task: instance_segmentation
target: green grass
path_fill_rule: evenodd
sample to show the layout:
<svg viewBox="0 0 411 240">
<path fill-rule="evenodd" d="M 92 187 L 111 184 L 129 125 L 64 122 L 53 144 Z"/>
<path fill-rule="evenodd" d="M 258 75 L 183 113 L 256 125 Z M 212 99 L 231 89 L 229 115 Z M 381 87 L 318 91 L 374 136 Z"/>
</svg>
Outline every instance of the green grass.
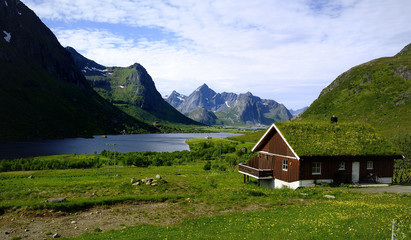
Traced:
<svg viewBox="0 0 411 240">
<path fill-rule="evenodd" d="M 237 151 L 232 152 L 232 148 L 251 147 L 253 142 L 213 139 L 193 139 L 188 141 L 193 152 L 205 151 L 203 156 L 193 161 L 171 166 L 151 166 L 144 168 L 119 166 L 116 170 L 118 177 L 114 177 L 114 168 L 105 166 L 101 168 L 7 172 L 0 173 L 0 213 L 20 214 L 24 212 L 35 214 L 55 210 L 73 213 L 94 207 L 115 208 L 117 204 L 157 203 L 161 202 L 179 209 L 173 212 L 173 224 L 159 225 L 155 221 L 151 224 L 143 224 L 110 231 L 100 226 L 104 231 L 94 231 L 72 239 L 263 239 L 388 239 L 391 235 L 391 222 L 394 217 L 400 220 L 400 236 L 411 237 L 410 229 L 411 225 L 411 196 L 406 194 L 362 194 L 351 188 L 341 187 L 320 186 L 295 190 L 289 189 L 271 189 L 258 187 L 255 180 L 244 185 L 242 175 L 229 165 L 231 159 L 237 156 Z M 165 181 L 158 186 L 132 186 L 129 180 L 133 177 L 139 178 L 154 177 L 159 173 Z M 217 167 L 207 171 L 202 169 L 208 160 L 212 166 L 230 166 L 224 171 L 219 171 Z M 45 199 L 63 197 L 68 201 L 61 203 L 44 203 Z M 322 196 L 327 194 L 334 195 L 337 199 L 327 199 Z M 221 161 L 218 155 L 213 156 L 220 148 L 222 153 Z M 252 141 L 254 132 L 243 140 Z M 58 156 L 42 157 L 47 160 L 60 158 Z M 78 156 L 78 158 L 86 158 L 89 156 Z"/>
<path fill-rule="evenodd" d="M 260 130 L 252 131 L 242 135 L 233 137 L 228 137 L 227 139 L 233 140 L 235 141 L 246 142 L 254 144 L 257 143 L 267 130 L 268 129 L 262 129 L 264 130 Z"/>
<path fill-rule="evenodd" d="M 101 234 L 87 234 L 74 239 L 389 239 L 391 235 L 391 223 L 393 216 L 401 219 L 402 226 L 409 226 L 410 220 L 409 212 L 403 210 L 409 208 L 409 198 L 403 195 L 395 195 L 388 197 L 396 203 L 381 203 L 389 196 L 379 195 L 361 196 L 355 201 L 351 200 L 321 201 L 305 204 L 278 206 L 252 212 L 239 212 L 210 217 L 203 217 L 186 220 L 177 225 L 167 226 L 142 225 L 131 227 L 118 231 L 111 231 Z M 406 237 L 411 237 L 408 231 Z"/>
<path fill-rule="evenodd" d="M 178 207 L 187 212 L 196 212 L 200 209 L 209 209 L 203 217 L 189 218 L 177 215 L 175 224 L 163 226 L 153 225 L 138 225 L 120 230 L 99 232 L 83 235 L 77 239 L 252 239 L 385 239 L 390 237 L 391 219 L 396 218 L 400 219 L 402 226 L 409 227 L 411 222 L 410 215 L 411 197 L 405 194 L 370 194 L 364 195 L 349 188 L 318 187 L 295 190 L 287 189 L 270 189 L 258 187 L 255 181 L 247 184 L 242 183 L 243 176 L 232 169 L 225 171 L 203 171 L 204 161 L 199 160 L 186 165 L 167 166 L 142 168 L 130 167 L 117 167 L 118 177 L 114 177 L 113 167 L 108 177 L 107 168 L 10 172 L 0 173 L 0 208 L 7 212 L 38 211 L 45 209 L 52 209 L 71 212 L 95 206 L 111 206 L 119 203 L 156 202 L 179 202 Z M 159 173 L 167 183 L 156 187 L 146 186 L 131 186 L 130 177 L 144 178 L 154 176 Z M 65 197 L 68 202 L 51 204 L 44 202 L 47 198 Z M 337 199 L 324 199 L 324 194 L 333 194 Z M 214 165 L 219 160 L 212 160 Z M 28 179 L 31 174 L 34 178 Z"/>
</svg>

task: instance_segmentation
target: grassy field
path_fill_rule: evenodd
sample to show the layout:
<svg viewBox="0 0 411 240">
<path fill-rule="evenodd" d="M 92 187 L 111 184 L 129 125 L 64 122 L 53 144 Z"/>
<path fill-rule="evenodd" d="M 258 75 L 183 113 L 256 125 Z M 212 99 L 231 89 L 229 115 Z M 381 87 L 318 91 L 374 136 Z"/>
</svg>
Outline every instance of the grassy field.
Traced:
<svg viewBox="0 0 411 240">
<path fill-rule="evenodd" d="M 62 211 L 67 218 L 96 207 L 103 209 L 115 209 L 128 204 L 154 205 L 161 203 L 164 208 L 159 212 L 146 211 L 149 221 L 137 224 L 130 224 L 126 222 L 119 222 L 120 229 L 111 230 L 104 221 L 91 229 L 83 230 L 73 235 L 61 236 L 77 236 L 75 239 L 263 239 L 390 239 L 392 218 L 398 218 L 401 224 L 400 233 L 403 237 L 410 237 L 411 196 L 404 194 L 362 194 L 346 187 L 317 187 L 294 190 L 287 189 L 273 190 L 259 187 L 253 182 L 246 184 L 242 183 L 243 177 L 234 170 L 229 168 L 225 171 L 212 170 L 208 171 L 203 170 L 205 161 L 199 160 L 185 165 L 166 166 L 141 168 L 133 167 L 119 167 L 115 170 L 119 177 L 114 177 L 114 168 L 110 167 L 110 175 L 107 168 L 6 172 L 0 174 L 0 206 L 3 212 L 2 220 L 14 219 L 23 213 L 30 216 L 42 216 L 46 213 Z M 142 178 L 155 177 L 158 173 L 164 178 L 158 186 L 131 186 L 130 177 Z M 68 200 L 63 203 L 44 203 L 45 199 L 63 197 Z M 43 236 L 48 237 L 43 233 L 53 232 L 51 226 L 46 223 L 42 230 Z M 16 231 L 14 237 L 22 237 L 18 230 L 22 226 L 15 225 Z M 335 199 L 324 199 L 325 194 L 335 195 Z M 142 214 L 136 213 L 133 218 L 143 218 Z M 168 222 L 162 222 L 162 218 L 173 219 Z M 53 216 L 51 221 L 57 221 L 59 217 Z M 32 222 L 39 222 L 38 217 L 34 217 Z M 220 161 L 215 159 L 212 164 Z M 30 228 L 29 222 L 25 227 Z"/>
<path fill-rule="evenodd" d="M 83 239 L 389 239 L 391 235 L 391 226 L 393 218 L 398 218 L 400 223 L 397 233 L 399 239 L 411 239 L 411 194 L 377 193 L 365 194 L 347 186 L 342 187 L 318 186 L 295 190 L 287 189 L 270 189 L 258 187 L 255 180 L 244 184 L 242 175 L 237 172 L 236 163 L 247 160 L 251 155 L 242 151 L 243 148 L 251 149 L 255 141 L 262 132 L 258 132 L 225 140 L 215 139 L 193 139 L 188 141 L 192 151 L 169 154 L 137 153 L 118 154 L 119 167 L 105 165 L 107 158 L 100 155 L 67 155 L 40 157 L 31 161 L 47 167 L 57 163 L 64 168 L 68 159 L 73 162 L 99 161 L 88 169 L 62 169 L 27 171 L 9 171 L 0 173 L 0 236 L 4 236 L 8 239 L 34 239 L 51 238 L 57 232 L 62 238 Z M 140 179 L 153 178 L 158 174 L 162 176 L 157 186 L 145 185 L 133 186 L 130 181 L 132 177 Z M 147 167 L 128 166 L 123 164 L 141 156 L 149 156 Z M 64 203 L 50 203 L 44 201 L 51 198 L 66 198 Z M 323 195 L 333 195 L 336 199 L 327 199 Z"/>
</svg>

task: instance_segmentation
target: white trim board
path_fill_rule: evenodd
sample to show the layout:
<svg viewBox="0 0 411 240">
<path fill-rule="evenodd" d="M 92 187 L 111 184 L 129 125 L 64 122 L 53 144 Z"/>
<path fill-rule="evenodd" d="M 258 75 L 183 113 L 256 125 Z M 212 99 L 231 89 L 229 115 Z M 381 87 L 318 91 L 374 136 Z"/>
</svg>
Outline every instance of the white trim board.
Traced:
<svg viewBox="0 0 411 240">
<path fill-rule="evenodd" d="M 252 152 L 255 152 L 256 148 L 260 145 L 263 140 L 264 139 L 265 139 L 269 132 L 271 132 L 273 128 L 278 132 L 280 136 L 286 144 L 288 147 L 296 157 L 295 158 L 295 159 L 300 160 L 300 158 L 295 152 L 291 146 L 289 144 L 285 138 L 274 123 L 271 126 L 260 139 L 254 147 L 253 146 Z"/>
<path fill-rule="evenodd" d="M 297 159 L 296 157 L 288 156 L 277 154 L 271 153 L 264 151 L 259 151 L 259 153 L 260 153 L 271 156 L 275 156 L 287 158 L 293 159 Z"/>
<path fill-rule="evenodd" d="M 254 175 L 240 171 L 238 171 L 239 173 L 252 177 L 256 179 L 275 179 L 272 177 L 258 177 Z"/>
</svg>

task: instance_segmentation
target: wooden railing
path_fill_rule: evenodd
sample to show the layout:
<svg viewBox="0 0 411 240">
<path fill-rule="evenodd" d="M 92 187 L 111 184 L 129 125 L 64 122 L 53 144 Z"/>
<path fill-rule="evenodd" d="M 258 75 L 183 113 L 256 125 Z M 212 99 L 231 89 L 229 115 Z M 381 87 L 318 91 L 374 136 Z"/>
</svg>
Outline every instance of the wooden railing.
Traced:
<svg viewBox="0 0 411 240">
<path fill-rule="evenodd" d="M 262 178 L 268 178 L 273 177 L 273 170 L 271 169 L 260 169 L 249 166 L 245 164 L 239 164 L 239 171 L 253 176 L 259 179 Z"/>
<path fill-rule="evenodd" d="M 255 156 L 247 161 L 245 165 L 249 166 L 250 167 L 258 169 L 259 167 L 259 158 L 257 154 L 256 156 Z"/>
</svg>

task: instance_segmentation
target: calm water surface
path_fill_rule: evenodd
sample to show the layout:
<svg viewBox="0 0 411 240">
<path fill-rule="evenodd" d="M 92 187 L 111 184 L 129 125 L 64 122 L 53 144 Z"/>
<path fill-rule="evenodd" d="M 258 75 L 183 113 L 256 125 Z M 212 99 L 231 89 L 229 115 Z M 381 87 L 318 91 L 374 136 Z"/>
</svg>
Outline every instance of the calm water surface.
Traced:
<svg viewBox="0 0 411 240">
<path fill-rule="evenodd" d="M 145 151 L 168 152 L 187 150 L 189 150 L 188 145 L 184 142 L 188 139 L 197 138 L 204 138 L 208 136 L 215 138 L 222 138 L 239 135 L 238 134 L 224 133 L 173 133 L 169 134 L 147 134 L 125 135 L 108 135 L 106 139 L 100 136 L 96 136 L 90 139 L 78 138 L 55 140 L 50 140 L 27 142 L 5 143 L 0 145 L 0 159 L 9 159 L 27 157 L 63 154 L 92 154 L 95 152 L 99 153 L 103 150 L 107 148 L 106 144 L 116 144 L 116 151 L 121 152 L 138 152 Z M 110 150 L 113 151 L 113 146 L 110 146 Z"/>
</svg>

